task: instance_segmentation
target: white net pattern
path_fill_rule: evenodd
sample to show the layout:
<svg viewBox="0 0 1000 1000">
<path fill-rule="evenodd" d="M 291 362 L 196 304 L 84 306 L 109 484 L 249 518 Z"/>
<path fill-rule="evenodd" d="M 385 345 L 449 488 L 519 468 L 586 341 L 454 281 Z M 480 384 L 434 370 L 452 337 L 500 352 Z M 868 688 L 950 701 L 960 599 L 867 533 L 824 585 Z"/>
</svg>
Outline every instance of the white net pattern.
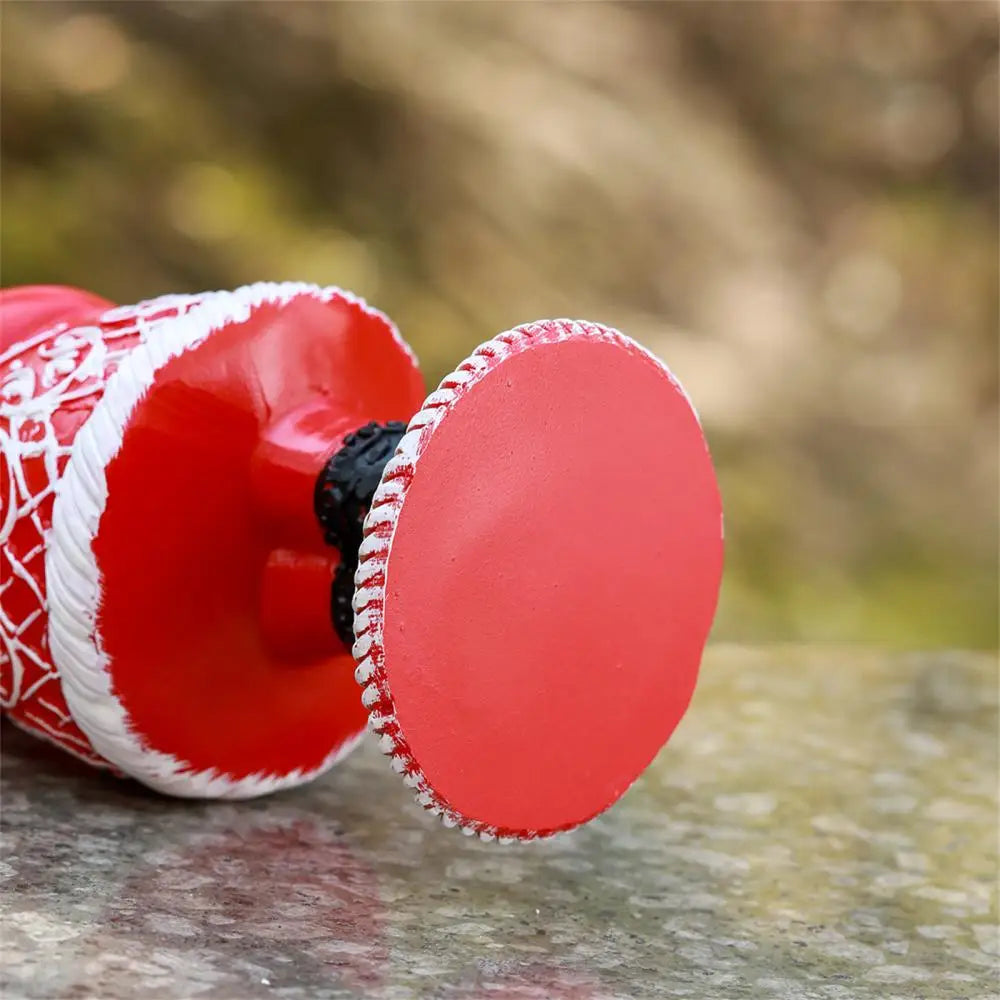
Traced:
<svg viewBox="0 0 1000 1000">
<path fill-rule="evenodd" d="M 77 327 L 57 323 L 0 353 L 0 615 L 0 707 L 17 723 L 91 763 L 104 764 L 69 714 L 48 646 L 45 559 L 55 494 L 76 434 L 102 394 L 106 381 L 132 348 L 143 341 L 156 324 L 184 314 L 203 297 L 171 295 L 105 312 L 96 325 Z"/>
</svg>

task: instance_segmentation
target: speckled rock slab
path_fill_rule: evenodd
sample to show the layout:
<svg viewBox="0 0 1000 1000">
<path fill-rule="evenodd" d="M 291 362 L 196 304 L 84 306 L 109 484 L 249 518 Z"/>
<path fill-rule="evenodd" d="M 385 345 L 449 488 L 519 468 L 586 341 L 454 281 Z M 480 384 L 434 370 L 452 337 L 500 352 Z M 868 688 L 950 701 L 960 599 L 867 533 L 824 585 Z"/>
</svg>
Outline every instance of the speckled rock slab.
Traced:
<svg viewBox="0 0 1000 1000">
<path fill-rule="evenodd" d="M 997 865 L 997 670 L 995 657 L 959 654 L 892 657 L 850 649 L 715 649 L 710 652 L 692 710 L 669 746 L 617 807 L 585 828 L 545 843 L 504 847 L 469 841 L 422 812 L 371 746 L 308 788 L 238 805 L 170 801 L 82 767 L 9 728 L 4 730 L 1 995 L 5 998 L 401 998 L 560 1000 L 661 997 L 981 1000 L 998 996 Z"/>
</svg>

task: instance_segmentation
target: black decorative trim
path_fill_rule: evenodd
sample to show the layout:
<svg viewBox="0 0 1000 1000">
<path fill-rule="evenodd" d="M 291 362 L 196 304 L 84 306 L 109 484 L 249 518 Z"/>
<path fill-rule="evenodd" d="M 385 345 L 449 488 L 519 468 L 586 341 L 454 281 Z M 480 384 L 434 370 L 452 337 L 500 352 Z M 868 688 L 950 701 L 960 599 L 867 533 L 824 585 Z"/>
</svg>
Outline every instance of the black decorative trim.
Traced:
<svg viewBox="0 0 1000 1000">
<path fill-rule="evenodd" d="M 371 422 L 346 437 L 341 447 L 327 462 L 318 476 L 314 493 L 314 509 L 323 531 L 326 542 L 340 551 L 341 559 L 334 576 L 331 594 L 331 617 L 338 635 L 348 648 L 353 644 L 353 607 L 354 577 L 358 562 L 358 552 L 362 539 L 362 525 L 385 467 L 406 431 L 406 424 L 397 420 L 383 424 Z"/>
</svg>

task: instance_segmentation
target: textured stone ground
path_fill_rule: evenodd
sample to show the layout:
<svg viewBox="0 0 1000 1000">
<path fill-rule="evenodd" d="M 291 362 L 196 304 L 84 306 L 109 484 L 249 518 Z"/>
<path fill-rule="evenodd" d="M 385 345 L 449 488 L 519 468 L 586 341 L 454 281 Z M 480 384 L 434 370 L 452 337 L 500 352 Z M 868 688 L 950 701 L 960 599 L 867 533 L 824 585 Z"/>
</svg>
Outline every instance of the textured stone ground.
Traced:
<svg viewBox="0 0 1000 1000">
<path fill-rule="evenodd" d="M 81 767 L 8 728 L 3 735 L 2 996 L 16 998 L 441 998 L 823 998 L 833 1000 L 998 997 L 997 864 L 997 671 L 995 658 L 964 653 L 890 657 L 848 648 L 726 649 L 710 652 L 692 710 L 673 741 L 617 808 L 581 830 L 546 843 L 505 848 L 471 842 L 421 812 L 370 745 L 309 788 L 242 805 L 169 801 Z"/>
</svg>

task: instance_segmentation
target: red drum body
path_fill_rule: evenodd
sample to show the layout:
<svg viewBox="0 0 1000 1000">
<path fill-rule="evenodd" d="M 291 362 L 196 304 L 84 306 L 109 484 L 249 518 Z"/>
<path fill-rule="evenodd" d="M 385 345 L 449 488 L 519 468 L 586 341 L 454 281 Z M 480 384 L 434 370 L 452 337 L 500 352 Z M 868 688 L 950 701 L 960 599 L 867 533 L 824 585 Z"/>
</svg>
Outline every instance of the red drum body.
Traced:
<svg viewBox="0 0 1000 1000">
<path fill-rule="evenodd" d="M 325 770 L 355 743 L 367 716 L 357 697 L 352 658 L 329 625 L 329 589 L 338 554 L 324 544 L 312 510 L 312 482 L 343 436 L 368 419 L 408 419 L 425 394 L 414 359 L 387 318 L 344 291 L 295 285 L 256 285 L 230 293 L 170 296 L 119 309 L 82 291 L 50 287 L 14 289 L 0 297 L 3 510 L 0 525 L 3 706 L 14 721 L 95 764 L 108 765 L 173 795 L 245 797 L 300 783 Z"/>
<path fill-rule="evenodd" d="M 345 291 L 294 284 L 257 284 L 229 292 L 171 296 L 121 308 L 71 288 L 27 288 L 0 294 L 0 442 L 3 457 L 0 520 L 0 694 L 12 720 L 96 765 L 109 766 L 170 795 L 243 798 L 305 782 L 345 756 L 367 725 L 421 804 L 451 825 L 487 840 L 534 839 L 581 824 L 617 800 L 668 739 L 689 705 L 716 605 L 722 568 L 722 507 L 705 439 L 688 397 L 663 363 L 614 328 L 566 319 L 524 324 L 485 342 L 426 398 L 414 357 L 388 318 Z"/>
</svg>

